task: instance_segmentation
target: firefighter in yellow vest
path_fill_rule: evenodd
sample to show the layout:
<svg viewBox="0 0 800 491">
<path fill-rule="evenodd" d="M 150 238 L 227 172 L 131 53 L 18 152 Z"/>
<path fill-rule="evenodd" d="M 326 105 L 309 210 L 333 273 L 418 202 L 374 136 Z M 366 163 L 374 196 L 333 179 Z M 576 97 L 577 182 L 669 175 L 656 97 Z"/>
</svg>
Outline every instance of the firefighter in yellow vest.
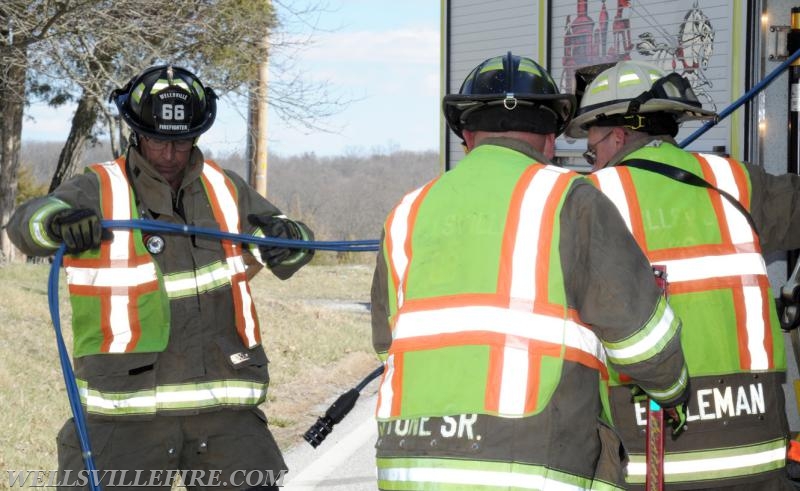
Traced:
<svg viewBox="0 0 800 491">
<path fill-rule="evenodd" d="M 487 59 L 468 74 L 458 93 L 444 97 L 443 107 L 448 126 L 464 141 L 467 154 L 457 167 L 405 196 L 387 218 L 372 287 L 373 345 L 385 364 L 377 407 L 378 428 L 377 457 L 379 489 L 480 490 L 541 489 L 620 489 L 625 453 L 609 421 L 607 383 L 609 366 L 625 370 L 654 398 L 668 408 L 679 425 L 678 410 L 688 390 L 687 371 L 679 344 L 680 322 L 657 289 L 652 270 L 611 203 L 580 175 L 552 165 L 555 137 L 563 131 L 575 108 L 574 95 L 562 95 L 546 70 L 531 59 L 510 54 Z"/>
<path fill-rule="evenodd" d="M 714 154 L 688 152 L 680 148 L 674 139 L 682 121 L 713 119 L 717 114 L 703 109 L 686 78 L 640 61 L 627 61 L 616 64 L 586 68 L 578 81 L 582 96 L 579 110 L 565 132 L 574 138 L 587 138 L 587 160 L 593 167 L 592 179 L 611 198 L 651 263 L 665 267 L 670 303 L 683 322 L 681 339 L 690 373 L 692 387 L 685 430 L 678 440 L 666 439 L 665 472 L 666 489 L 734 489 L 772 490 L 793 489 L 784 476 L 788 431 L 782 386 L 786 372 L 784 342 L 762 252 L 800 248 L 800 177 L 795 175 L 771 176 L 761 167 Z M 645 479 L 644 404 L 631 402 L 626 370 L 611 371 L 613 418 L 631 455 L 626 478 L 633 489 L 641 489 Z"/>
<path fill-rule="evenodd" d="M 216 94 L 192 73 L 175 65 L 150 66 L 111 96 L 132 133 L 126 157 L 88 167 L 85 173 L 62 184 L 51 195 L 26 202 L 16 210 L 7 228 L 12 241 L 27 255 L 50 256 L 63 241 L 68 251 L 65 262 L 73 319 L 75 372 L 97 469 L 127 471 L 127 476 L 101 485 L 129 485 L 138 470 L 146 483 L 168 485 L 161 471 L 189 471 L 184 481 L 190 489 L 213 478 L 223 489 L 272 488 L 286 466 L 258 404 L 264 402 L 269 378 L 266 357 L 246 275 L 245 260 L 255 258 L 285 280 L 311 259 L 312 250 L 243 246 L 235 242 L 178 234 L 153 234 L 134 229 L 101 230 L 100 220 L 145 219 L 217 229 L 227 232 L 312 241 L 312 233 L 303 223 L 289 219 L 238 176 L 205 159 L 197 144 L 198 137 L 212 126 L 216 113 Z M 61 478 L 83 471 L 83 459 L 71 419 L 58 434 L 58 457 Z"/>
</svg>

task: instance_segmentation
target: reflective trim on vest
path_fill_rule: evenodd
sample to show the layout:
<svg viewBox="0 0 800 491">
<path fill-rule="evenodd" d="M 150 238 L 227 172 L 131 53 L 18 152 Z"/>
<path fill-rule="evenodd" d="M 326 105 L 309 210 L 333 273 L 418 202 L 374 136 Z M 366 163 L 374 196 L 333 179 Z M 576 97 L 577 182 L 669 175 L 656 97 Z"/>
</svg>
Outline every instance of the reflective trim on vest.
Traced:
<svg viewBox="0 0 800 491">
<path fill-rule="evenodd" d="M 636 202 L 637 192 L 631 179 L 631 170 L 624 166 L 624 160 L 619 167 L 605 168 L 592 174 L 592 178 L 615 205 L 639 244 L 653 265 L 666 265 L 670 291 L 675 295 L 688 292 L 699 292 L 722 288 L 730 288 L 741 292 L 740 308 L 742 313 L 739 317 L 740 331 L 746 338 L 746 343 L 739 343 L 748 350 L 742 357 L 744 370 L 768 370 L 773 363 L 766 338 L 769 327 L 769 306 L 773 300 L 767 296 L 767 270 L 755 235 L 745 217 L 724 198 L 717 193 L 710 194 L 714 203 L 722 208 L 714 208 L 714 212 L 722 211 L 717 217 L 723 240 L 719 245 L 707 244 L 660 250 L 647 249 L 649 243 L 644 235 L 641 213 Z M 746 183 L 734 175 L 733 164 L 726 159 L 718 156 L 705 154 L 693 154 L 703 171 L 703 178 L 737 198 L 742 199 L 742 189 L 746 190 Z M 749 197 L 742 204 L 749 207 Z"/>
<path fill-rule="evenodd" d="M 739 254 L 711 255 L 695 257 L 686 259 L 660 260 L 655 264 L 663 265 L 667 267 L 669 281 L 671 285 L 675 283 L 721 278 L 729 276 L 739 276 L 762 275 L 766 274 L 767 269 L 762 255 L 758 253 L 737 253 Z"/>
<path fill-rule="evenodd" d="M 618 342 L 606 342 L 606 349 L 610 360 L 619 365 L 625 365 L 640 362 L 649 359 L 662 350 L 665 345 L 677 334 L 680 325 L 673 312 L 664 298 L 660 298 L 650 319 L 635 335 Z"/>
<path fill-rule="evenodd" d="M 673 453 L 668 453 L 665 458 L 664 467 L 667 483 L 677 482 L 712 481 L 722 479 L 753 475 L 783 468 L 785 464 L 786 450 L 786 441 L 782 439 L 754 445 L 720 450 Z M 627 480 L 631 483 L 644 483 L 646 470 L 644 454 L 631 454 L 627 469 L 628 473 Z"/>
<path fill-rule="evenodd" d="M 409 227 L 408 218 L 411 214 L 412 207 L 419 205 L 419 200 L 430 187 L 430 184 L 410 193 L 405 196 L 389 218 L 390 224 L 386 238 L 387 242 L 390 262 L 392 266 L 391 272 L 397 295 L 397 308 L 400 309 L 404 303 L 405 283 L 406 274 L 409 261 L 407 250 L 407 241 L 409 237 Z"/>
<path fill-rule="evenodd" d="M 256 382 L 239 380 L 228 380 L 214 381 L 195 384 L 190 383 L 158 386 L 154 388 L 128 392 L 103 392 L 93 389 L 89 389 L 86 380 L 76 379 L 82 404 L 86 407 L 88 413 L 114 416 L 154 414 L 158 411 L 178 410 L 228 406 L 255 406 L 264 401 L 268 385 Z"/>
<path fill-rule="evenodd" d="M 77 267 L 73 266 L 68 268 L 69 285 L 80 286 L 107 287 L 133 287 L 157 280 L 157 274 L 155 266 L 152 262 L 131 267 L 125 267 L 91 268 Z"/>
<path fill-rule="evenodd" d="M 385 228 L 389 271 L 396 289 L 397 313 L 391 320 L 393 339 L 379 393 L 377 412 L 378 418 L 390 418 L 400 415 L 403 364 L 406 353 L 469 345 L 490 347 L 483 407 L 473 409 L 508 417 L 517 417 L 538 412 L 548 401 L 559 381 L 548 383 L 542 390 L 542 405 L 536 398 L 540 390 L 539 355 L 574 361 L 605 373 L 605 354 L 594 332 L 568 320 L 568 307 L 549 303 L 548 285 L 551 254 L 561 201 L 576 174 L 560 168 L 538 164 L 527 167 L 519 178 L 510 202 L 502 241 L 501 264 L 498 270 L 497 292 L 477 296 L 469 294 L 407 300 L 405 296 L 409 266 L 412 260 L 411 240 L 417 213 L 433 182 L 407 195 L 390 215 Z"/>
<path fill-rule="evenodd" d="M 741 201 L 739 189 L 730 164 L 727 159 L 716 155 L 706 154 L 695 154 L 702 166 L 703 159 L 707 163 L 713 174 L 716 186 Z M 727 199 L 722 198 L 721 201 L 731 237 L 731 241 L 735 244 L 744 244 L 754 242 L 754 232 L 743 214 L 736 209 Z M 745 207 L 749 209 L 749 203 L 744 203 Z"/>
<path fill-rule="evenodd" d="M 159 289 L 157 268 L 148 254 L 137 255 L 133 241 L 134 233 L 130 230 L 114 230 L 114 240 L 103 242 L 99 249 L 99 258 L 92 257 L 91 251 L 76 257 L 67 255 L 64 260 L 67 280 L 71 294 L 99 298 L 100 318 L 104 341 L 98 352 L 119 353 L 134 351 L 142 331 L 139 318 L 137 295 Z M 91 166 L 91 170 L 97 174 L 99 180 L 104 218 L 116 220 L 129 220 L 134 217 L 131 191 L 124 170 L 124 159 Z M 81 312 L 73 312 L 73 317 Z"/>
<path fill-rule="evenodd" d="M 457 339 L 442 337 L 446 334 L 493 333 L 503 334 L 519 338 L 573 347 L 605 362 L 605 353 L 597 336 L 589 329 L 577 323 L 545 315 L 499 307 L 483 306 L 466 306 L 426 311 L 408 312 L 398 318 L 393 343 L 415 342 L 433 345 L 445 346 L 452 343 L 444 339 L 451 339 L 453 343 L 458 343 Z M 441 341 L 432 340 L 437 336 L 441 336 Z"/>
<path fill-rule="evenodd" d="M 496 491 L 515 489 L 529 489 L 533 490 L 552 489 L 577 491 L 586 490 L 608 491 L 620 489 L 613 485 L 550 469 L 544 466 L 508 462 L 494 462 L 471 460 L 424 458 L 377 458 L 378 484 L 381 489 L 427 489 L 461 491 L 469 490 Z"/>
<path fill-rule="evenodd" d="M 516 225 L 515 236 L 516 240 L 513 247 L 510 294 L 511 298 L 511 308 L 532 309 L 538 294 L 536 290 L 537 285 L 542 284 L 547 280 L 538 276 L 542 276 L 537 268 L 539 260 L 540 249 L 539 245 L 543 235 L 551 235 L 553 230 L 542 230 L 546 227 L 553 227 L 554 223 L 544 223 L 542 221 L 555 218 L 542 213 L 550 200 L 559 200 L 561 196 L 552 194 L 558 180 L 568 176 L 568 170 L 551 166 L 545 166 L 536 173 L 524 194 L 519 211 L 519 219 Z M 549 261 L 546 257 L 541 261 Z"/>
<path fill-rule="evenodd" d="M 71 209 L 70 205 L 60 199 L 48 197 L 46 203 L 34 212 L 29 222 L 29 229 L 31 237 L 35 243 L 44 248 L 58 249 L 60 243 L 52 240 L 47 229 L 48 222 L 53 215 L 62 210 Z"/>
<path fill-rule="evenodd" d="M 164 280 L 165 288 L 170 299 L 180 298 L 188 296 L 194 296 L 200 293 L 205 293 L 226 285 L 230 284 L 230 274 L 225 262 L 220 261 L 216 261 L 193 271 L 176 273 L 164 275 Z"/>
<path fill-rule="evenodd" d="M 259 344 L 261 340 L 257 316 L 245 272 L 246 268 L 242 256 L 241 246 L 229 240 L 221 240 L 226 256 L 227 269 L 230 279 L 236 314 L 236 323 L 237 331 L 245 346 L 251 348 Z M 236 187 L 216 164 L 206 161 L 203 167 L 202 179 L 212 205 L 212 209 L 216 220 L 224 232 L 240 234 L 239 210 L 234 192 Z"/>
</svg>

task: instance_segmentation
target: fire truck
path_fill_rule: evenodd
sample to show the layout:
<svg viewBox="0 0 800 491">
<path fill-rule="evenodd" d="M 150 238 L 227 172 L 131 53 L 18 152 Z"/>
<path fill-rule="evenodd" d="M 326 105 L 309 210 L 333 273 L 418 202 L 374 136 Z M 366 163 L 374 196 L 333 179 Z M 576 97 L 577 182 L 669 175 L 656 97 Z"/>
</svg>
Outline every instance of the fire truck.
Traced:
<svg viewBox="0 0 800 491">
<path fill-rule="evenodd" d="M 457 93 L 469 70 L 488 58 L 510 52 L 535 59 L 549 70 L 563 92 L 574 92 L 575 71 L 585 66 L 627 60 L 645 60 L 686 76 L 704 107 L 720 113 L 721 119 L 711 127 L 703 128 L 703 123 L 685 123 L 676 138 L 678 142 L 693 140 L 684 147 L 692 151 L 722 154 L 761 165 L 770 173 L 800 173 L 800 63 L 796 57 L 800 42 L 800 2 L 761 0 L 748 1 L 672 0 L 507 0 L 488 2 L 483 0 L 442 0 L 441 35 L 441 94 Z M 798 358 L 800 342 L 796 329 L 786 337 L 788 372 L 786 390 L 787 411 L 792 432 L 800 431 Z M 766 256 L 773 292 L 779 295 L 800 295 L 795 269 L 797 251 Z M 560 136 L 556 144 L 556 163 L 580 171 L 589 171 L 581 156 L 586 143 Z M 453 168 L 463 156 L 461 141 L 441 121 L 440 142 L 443 171 Z"/>
</svg>

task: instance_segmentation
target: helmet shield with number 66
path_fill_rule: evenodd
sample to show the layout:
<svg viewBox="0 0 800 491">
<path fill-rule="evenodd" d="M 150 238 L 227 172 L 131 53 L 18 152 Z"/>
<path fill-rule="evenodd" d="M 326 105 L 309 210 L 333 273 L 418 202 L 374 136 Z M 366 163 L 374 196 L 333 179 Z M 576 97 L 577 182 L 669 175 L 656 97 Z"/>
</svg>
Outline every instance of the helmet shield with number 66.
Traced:
<svg viewBox="0 0 800 491">
<path fill-rule="evenodd" d="M 216 95 L 212 89 L 204 86 L 194 74 L 185 69 L 169 65 L 159 65 L 147 69 L 129 81 L 124 87 L 114 90 L 110 97 L 115 103 L 121 116 L 135 133 L 160 140 L 173 140 L 194 138 L 208 130 L 214 122 L 216 113 Z"/>
</svg>

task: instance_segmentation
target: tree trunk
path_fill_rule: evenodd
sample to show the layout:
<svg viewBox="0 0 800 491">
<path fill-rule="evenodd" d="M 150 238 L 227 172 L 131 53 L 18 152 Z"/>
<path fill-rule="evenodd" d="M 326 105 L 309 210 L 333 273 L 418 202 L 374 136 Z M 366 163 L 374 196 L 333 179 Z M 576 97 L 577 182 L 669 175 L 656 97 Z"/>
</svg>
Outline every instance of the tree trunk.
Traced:
<svg viewBox="0 0 800 491">
<path fill-rule="evenodd" d="M 50 183 L 49 192 L 53 192 L 62 182 L 73 175 L 82 158 L 86 144 L 98 119 L 98 109 L 96 100 L 84 92 L 79 102 L 73 118 L 69 135 L 60 154 L 56 169 Z"/>
<path fill-rule="evenodd" d="M 2 110 L 0 117 L 0 225 L 0 261 L 14 259 L 15 249 L 9 240 L 4 226 L 8 223 L 14 209 L 17 190 L 17 173 L 18 169 L 25 95 L 27 60 L 27 54 L 24 49 L 13 45 L 8 47 L 3 47 L 0 53 L 0 64 L 3 68 L 0 78 L 0 106 Z"/>
</svg>

